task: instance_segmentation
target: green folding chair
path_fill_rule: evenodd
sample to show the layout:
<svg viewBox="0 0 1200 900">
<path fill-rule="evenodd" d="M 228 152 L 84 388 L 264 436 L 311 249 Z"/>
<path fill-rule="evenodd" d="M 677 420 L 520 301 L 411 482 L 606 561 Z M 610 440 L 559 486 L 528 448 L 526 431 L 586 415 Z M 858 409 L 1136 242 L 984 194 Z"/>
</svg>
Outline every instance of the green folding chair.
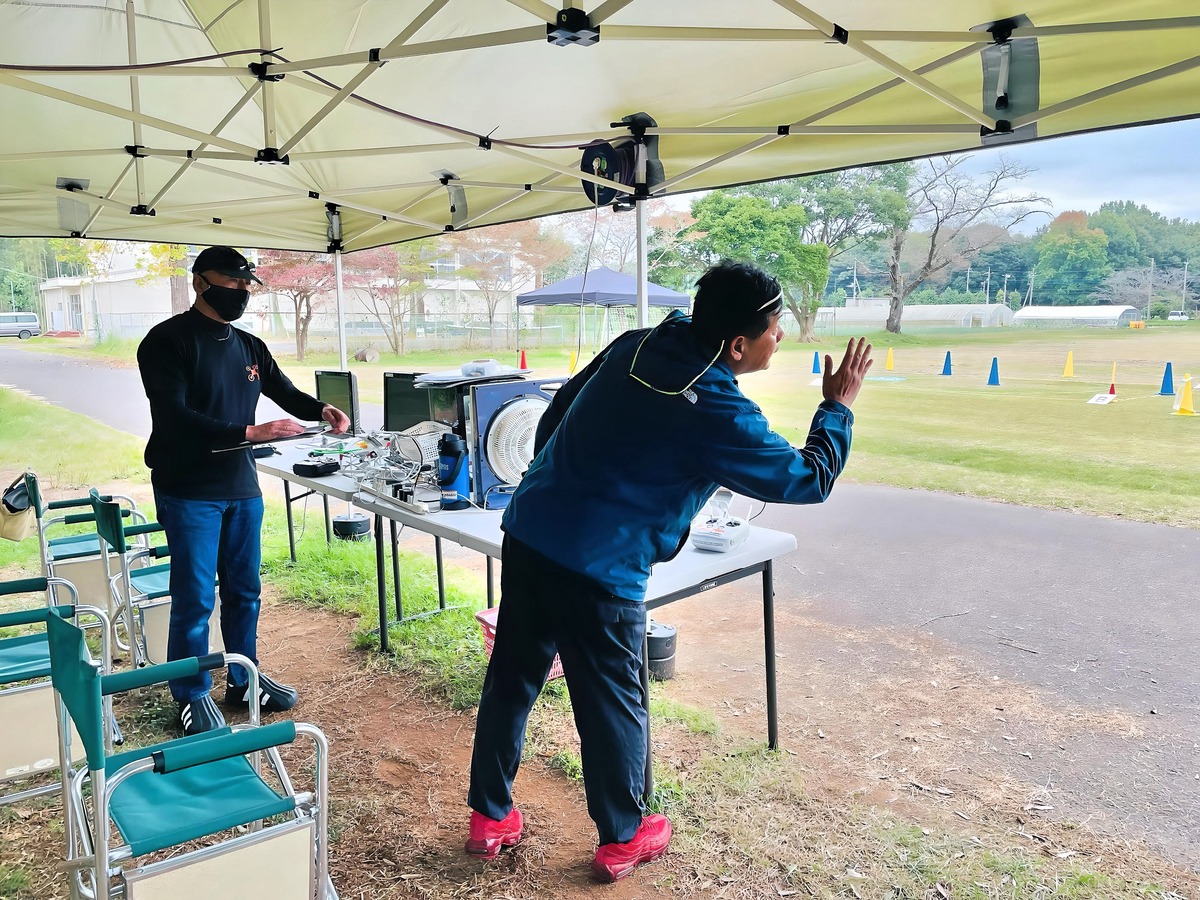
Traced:
<svg viewBox="0 0 1200 900">
<path fill-rule="evenodd" d="M 0 603 L 7 611 L 0 613 L 0 805 L 12 804 L 56 792 L 62 792 L 65 810 L 69 810 L 64 772 L 70 772 L 70 763 L 83 759 L 83 747 L 54 698 L 46 625 L 51 616 L 69 619 L 85 615 L 95 618 L 101 632 L 101 661 L 108 661 L 108 630 L 106 618 L 101 609 L 74 605 L 49 606 L 51 589 L 74 598 L 75 587 L 63 579 L 42 577 L 0 582 Z M 52 773 L 58 774 L 54 780 L 47 778 Z M 111 743 L 111 731 L 105 737 Z"/>
<path fill-rule="evenodd" d="M 105 567 L 100 555 L 100 540 L 93 527 L 77 534 L 55 534 L 65 527 L 94 523 L 90 493 L 81 496 L 45 502 L 36 473 L 27 470 L 24 475 L 26 489 L 35 513 L 44 576 L 64 578 L 76 586 L 79 602 L 108 609 L 111 602 L 110 590 Z M 135 524 L 144 524 L 147 518 L 137 507 L 132 498 L 123 495 L 105 494 L 102 499 L 117 503 L 122 509 L 121 515 Z"/>
<path fill-rule="evenodd" d="M 250 659 L 236 654 L 212 654 L 110 675 L 103 674 L 88 656 L 82 630 L 53 615 L 48 624 L 53 683 L 85 746 L 87 763 L 72 775 L 70 790 L 75 853 L 67 864 L 73 892 L 103 900 L 117 896 L 133 900 L 262 900 L 336 900 L 327 861 L 328 747 L 324 734 L 313 725 L 284 721 L 265 726 L 257 725 L 257 703 L 248 704 L 251 724 L 229 727 L 112 755 L 104 749 L 104 698 L 116 693 L 238 663 L 250 673 L 250 697 L 257 697 L 258 673 Z M 313 743 L 313 790 L 297 794 L 279 756 L 279 746 L 292 743 L 298 733 Z M 164 851 L 189 843 L 188 850 Z"/>
</svg>

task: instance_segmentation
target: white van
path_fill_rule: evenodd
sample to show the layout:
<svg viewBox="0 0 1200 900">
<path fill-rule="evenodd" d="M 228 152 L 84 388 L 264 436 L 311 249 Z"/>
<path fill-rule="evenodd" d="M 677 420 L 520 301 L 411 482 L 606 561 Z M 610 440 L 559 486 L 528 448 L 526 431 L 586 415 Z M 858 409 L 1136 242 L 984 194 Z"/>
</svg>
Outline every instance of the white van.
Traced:
<svg viewBox="0 0 1200 900">
<path fill-rule="evenodd" d="M 1169 311 L 1167 319 L 1169 321 L 1185 321 L 1189 318 L 1186 312 L 1178 310 L 1174 311 Z"/>
<path fill-rule="evenodd" d="M 15 336 L 21 339 L 26 339 L 41 333 L 40 322 L 37 314 L 30 312 L 0 312 L 0 336 Z"/>
</svg>

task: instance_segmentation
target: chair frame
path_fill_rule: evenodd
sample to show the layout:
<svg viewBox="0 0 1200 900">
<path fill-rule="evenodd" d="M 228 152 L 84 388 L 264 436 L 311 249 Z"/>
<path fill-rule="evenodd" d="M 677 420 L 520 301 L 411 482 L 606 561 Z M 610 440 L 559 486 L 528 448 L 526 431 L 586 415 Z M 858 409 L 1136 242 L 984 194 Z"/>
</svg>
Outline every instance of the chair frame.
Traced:
<svg viewBox="0 0 1200 900">
<path fill-rule="evenodd" d="M 110 836 L 112 798 L 126 780 L 144 773 L 164 774 L 244 755 L 260 778 L 262 753 L 287 798 L 292 798 L 291 820 L 265 828 L 261 819 L 241 824 L 251 826 L 250 834 L 222 840 L 170 859 L 168 869 L 210 859 L 264 838 L 261 831 L 276 831 L 278 836 L 304 825 L 315 827 L 315 871 L 312 879 L 317 900 L 337 900 L 329 875 L 328 858 L 328 742 L 319 728 L 310 724 L 284 721 L 260 727 L 258 703 L 249 702 L 249 724 L 234 726 L 230 732 L 216 736 L 196 735 L 176 743 L 179 749 L 147 747 L 145 755 L 129 762 L 108 777 L 104 766 L 93 770 L 90 762 L 73 772 L 69 797 L 71 808 L 69 820 L 77 825 L 70 845 L 73 851 L 67 865 L 73 896 L 102 900 L 125 895 L 126 873 L 135 876 L 166 864 L 153 863 L 142 869 L 121 867 L 123 863 L 137 859 L 129 843 L 114 843 Z M 100 677 L 102 695 L 107 698 L 113 694 L 236 663 L 246 668 L 250 678 L 250 698 L 258 698 L 258 670 L 248 658 L 234 653 L 215 653 L 199 658 L 191 658 Z M 277 748 L 290 741 L 300 734 L 313 744 L 315 756 L 314 790 L 297 794 Z M 91 784 L 91 802 L 85 801 L 83 791 L 86 784 Z M 172 754 L 190 754 L 188 759 L 178 759 Z M 230 750 L 230 739 L 235 739 L 236 749 Z"/>
<path fill-rule="evenodd" d="M 45 607 L 0 614 L 0 627 L 45 624 L 51 615 L 65 616 L 77 621 L 81 615 L 95 617 L 101 634 L 101 671 L 111 670 L 110 628 L 105 612 L 99 608 L 75 603 L 56 606 L 51 602 L 55 588 L 64 590 L 77 600 L 77 592 L 73 584 L 64 579 L 44 576 L 0 583 L 0 597 L 29 593 L 44 593 L 47 601 Z M 71 745 L 71 723 L 62 706 L 56 702 L 56 719 L 58 743 L 58 777 L 56 781 L 10 793 L 0 794 L 0 806 L 22 802 L 59 791 L 61 795 L 68 843 L 68 856 L 73 855 L 74 849 L 73 807 L 70 801 Z M 52 680 L 47 679 L 11 688 L 0 687 L 0 696 L 14 692 L 29 692 L 48 689 L 53 693 Z M 104 735 L 106 753 L 112 753 L 114 728 L 105 728 Z M 107 721 L 112 722 L 111 698 L 104 698 L 103 713 Z M 53 770 L 47 768 L 29 775 L 39 775 Z M 0 639 L 1 651 L 7 639 Z"/>
<path fill-rule="evenodd" d="M 170 593 L 150 594 L 135 592 L 132 581 L 136 563 L 162 559 L 170 554 L 168 545 L 150 546 L 149 535 L 163 531 L 162 525 L 144 520 L 128 526 L 119 525 L 125 513 L 116 500 L 108 499 L 93 488 L 88 497 L 92 512 L 87 518 L 96 523 L 98 540 L 105 552 L 101 554 L 104 576 L 109 588 L 109 605 L 113 628 L 113 642 L 120 650 L 129 652 L 134 667 L 148 665 L 150 655 L 136 608 L 143 602 L 159 599 Z M 114 555 L 119 561 L 119 572 L 112 572 L 111 559 Z M 118 622 L 124 628 L 126 640 L 122 640 L 118 630 Z M 112 531 L 107 538 L 103 532 Z"/>
<path fill-rule="evenodd" d="M 131 649 L 116 630 L 118 619 L 118 605 L 113 598 L 107 554 L 102 558 L 99 548 L 99 534 L 93 531 L 91 535 L 97 539 L 97 550 L 88 553 L 70 554 L 55 558 L 55 546 L 65 547 L 72 535 L 54 539 L 48 532 L 56 526 L 67 525 L 94 524 L 95 516 L 92 507 L 92 494 L 96 493 L 104 502 L 116 502 L 121 508 L 121 518 L 129 518 L 135 526 L 149 524 L 146 515 L 140 511 L 132 497 L 119 494 L 99 494 L 94 489 L 85 495 L 45 502 L 38 477 L 28 469 L 25 473 L 26 488 L 36 512 L 37 531 L 44 575 L 48 577 L 66 577 L 74 572 L 56 573 L 56 565 L 63 568 L 92 564 L 96 567 L 96 576 L 103 584 L 104 601 L 113 632 L 113 646 L 128 653 Z M 137 545 L 149 547 L 148 538 L 142 537 Z M 46 518 L 48 512 L 62 512 L 65 514 Z M 80 512 L 65 512 L 77 509 L 87 510 Z"/>
</svg>

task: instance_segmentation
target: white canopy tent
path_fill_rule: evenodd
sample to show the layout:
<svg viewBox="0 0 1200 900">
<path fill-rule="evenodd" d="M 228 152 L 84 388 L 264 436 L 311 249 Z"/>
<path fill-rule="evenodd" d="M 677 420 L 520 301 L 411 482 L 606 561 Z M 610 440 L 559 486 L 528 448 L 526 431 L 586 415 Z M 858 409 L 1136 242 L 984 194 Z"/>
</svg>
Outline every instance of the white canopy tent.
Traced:
<svg viewBox="0 0 1200 900">
<path fill-rule="evenodd" d="M 580 179 L 634 200 L 644 227 L 640 198 L 1111 127 L 1200 114 L 1200 20 L 1193 0 L 1029 0 L 1023 4 L 986 0 L 947 4 L 900 0 L 599 0 L 586 8 L 529 0 L 0 0 L 0 100 L 8 126 L 0 132 L 0 235 L 103 238 L 340 252 L 591 206 Z M 581 171 L 584 145 L 597 140 L 624 142 L 623 152 L 603 158 Z"/>
</svg>

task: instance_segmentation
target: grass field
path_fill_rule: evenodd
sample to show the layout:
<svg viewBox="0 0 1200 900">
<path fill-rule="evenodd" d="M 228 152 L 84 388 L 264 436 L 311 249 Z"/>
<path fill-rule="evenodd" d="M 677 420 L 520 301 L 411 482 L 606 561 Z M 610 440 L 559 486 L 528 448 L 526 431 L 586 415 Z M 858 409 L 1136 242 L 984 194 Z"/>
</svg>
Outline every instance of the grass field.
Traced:
<svg viewBox="0 0 1200 900">
<path fill-rule="evenodd" d="M 1016 503 L 1194 527 L 1200 524 L 1200 481 L 1197 477 L 1200 417 L 1171 416 L 1173 398 L 1158 396 L 1166 361 L 1172 361 L 1178 391 L 1185 371 L 1200 374 L 1200 329 L 1162 329 L 1141 332 L 1006 332 L 999 335 L 958 335 L 951 338 L 902 338 L 892 344 L 896 370 L 884 372 L 887 343 L 876 345 L 876 363 L 857 403 L 854 446 L 844 477 L 862 482 L 945 491 Z M 758 401 L 777 428 L 794 441 L 802 440 L 820 388 L 810 386 L 813 348 L 791 345 L 781 352 L 770 370 L 743 379 L 744 390 Z M 1113 361 L 1117 362 L 1117 402 L 1106 406 L 1089 405 L 1086 400 L 1109 389 Z M 1000 387 L 986 386 L 993 356 L 998 359 Z M 1073 352 L 1075 378 L 1062 378 L 1067 351 Z M 940 376 L 946 352 L 951 352 L 953 375 Z"/>
</svg>

